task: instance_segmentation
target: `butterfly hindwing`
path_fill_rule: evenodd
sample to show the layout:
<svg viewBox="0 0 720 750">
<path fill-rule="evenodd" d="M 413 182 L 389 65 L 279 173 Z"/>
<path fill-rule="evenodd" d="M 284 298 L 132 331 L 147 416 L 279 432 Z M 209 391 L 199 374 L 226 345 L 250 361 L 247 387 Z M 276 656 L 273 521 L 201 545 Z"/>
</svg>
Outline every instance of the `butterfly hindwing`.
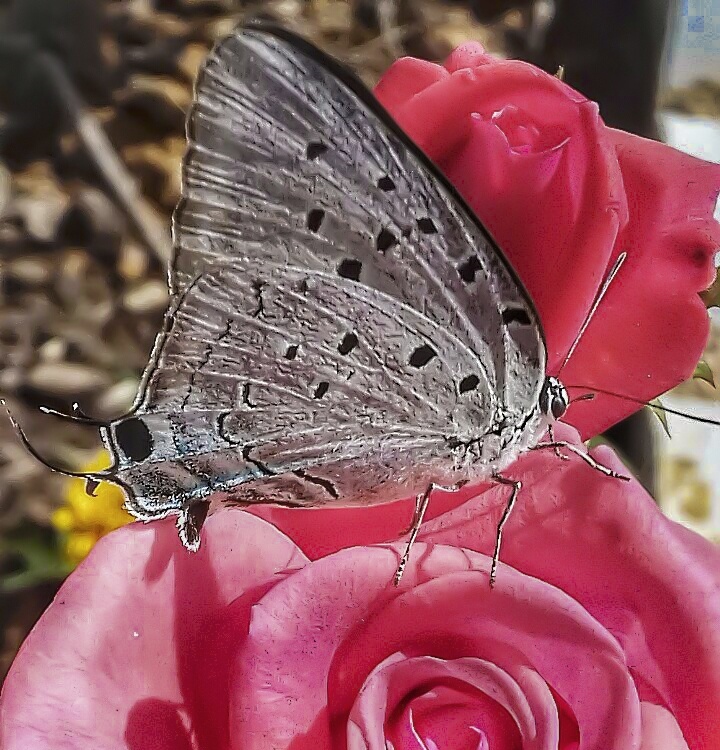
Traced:
<svg viewBox="0 0 720 750">
<path fill-rule="evenodd" d="M 115 444 L 120 447 L 118 478 L 132 491 L 138 515 L 152 516 L 157 503 L 184 506 L 187 500 L 220 491 L 278 500 L 287 494 L 287 504 L 318 504 L 333 499 L 348 505 L 383 487 L 388 500 L 388 479 L 397 480 L 402 496 L 417 489 L 434 462 L 454 463 L 450 446 L 479 439 L 491 428 L 495 399 L 481 363 L 455 336 L 399 301 L 380 292 L 324 272 L 265 264 L 259 267 L 247 259 L 202 275 L 189 287 L 173 315 L 171 325 L 145 386 L 145 397 L 131 418 L 115 426 Z M 122 442 L 132 426 L 152 437 L 142 448 Z M 362 472 L 339 471 L 354 461 L 362 464 Z M 259 488 L 239 489 L 258 480 L 267 480 Z M 314 486 L 298 492 L 297 484 Z"/>
</svg>

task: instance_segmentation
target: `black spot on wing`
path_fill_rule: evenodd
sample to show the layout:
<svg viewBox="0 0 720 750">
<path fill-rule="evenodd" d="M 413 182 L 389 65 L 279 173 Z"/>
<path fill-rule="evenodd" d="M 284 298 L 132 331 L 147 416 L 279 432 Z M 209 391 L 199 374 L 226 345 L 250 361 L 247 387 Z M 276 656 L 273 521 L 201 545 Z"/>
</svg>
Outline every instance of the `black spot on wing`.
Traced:
<svg viewBox="0 0 720 750">
<path fill-rule="evenodd" d="M 502 313 L 502 321 L 507 325 L 512 323 L 516 323 L 522 325 L 531 325 L 531 320 L 527 311 L 523 308 L 506 308 Z"/>
<path fill-rule="evenodd" d="M 409 362 L 410 365 L 416 368 L 421 368 L 428 364 L 437 354 L 431 346 L 425 344 L 415 349 L 411 355 Z"/>
<path fill-rule="evenodd" d="M 321 399 L 327 392 L 329 388 L 329 382 L 323 381 L 318 383 L 312 398 Z"/>
<path fill-rule="evenodd" d="M 380 232 L 376 240 L 376 244 L 377 250 L 384 253 L 397 243 L 397 239 L 395 235 L 384 227 Z"/>
<path fill-rule="evenodd" d="M 346 333 L 341 342 L 338 346 L 338 350 L 340 354 L 345 355 L 349 354 L 358 344 L 358 340 L 357 336 L 353 333 Z"/>
<path fill-rule="evenodd" d="M 362 263 L 358 260 L 346 258 L 339 263 L 337 270 L 339 276 L 353 280 L 358 282 L 362 268 Z"/>
<path fill-rule="evenodd" d="M 477 255 L 472 255 L 460 264 L 457 269 L 460 276 L 465 283 L 470 283 L 474 281 L 477 273 L 482 269 L 482 266 Z"/>
<path fill-rule="evenodd" d="M 434 223 L 430 218 L 425 217 L 418 220 L 417 223 L 419 230 L 424 234 L 437 234 L 437 228 Z"/>
<path fill-rule="evenodd" d="M 393 180 L 388 176 L 384 176 L 379 179 L 377 184 L 380 189 L 387 192 L 395 189 L 395 184 Z"/>
<path fill-rule="evenodd" d="M 459 390 L 461 394 L 473 390 L 477 387 L 479 383 L 479 379 L 476 375 L 472 374 L 467 376 L 460 382 L 459 386 Z"/>
<path fill-rule="evenodd" d="M 152 436 L 146 424 L 142 419 L 135 417 L 130 417 L 116 424 L 114 428 L 114 433 L 117 446 L 128 459 L 139 462 L 145 460 L 151 455 L 153 447 L 153 441 Z"/>
<path fill-rule="evenodd" d="M 319 230 L 323 221 L 325 215 L 325 211 L 321 209 L 316 209 L 311 210 L 308 215 L 307 221 L 307 225 L 310 230 L 315 233 Z"/>
<path fill-rule="evenodd" d="M 317 142 L 312 142 L 308 144 L 306 151 L 306 158 L 309 160 L 313 160 L 320 156 L 328 150 L 327 146 L 321 143 Z"/>
</svg>

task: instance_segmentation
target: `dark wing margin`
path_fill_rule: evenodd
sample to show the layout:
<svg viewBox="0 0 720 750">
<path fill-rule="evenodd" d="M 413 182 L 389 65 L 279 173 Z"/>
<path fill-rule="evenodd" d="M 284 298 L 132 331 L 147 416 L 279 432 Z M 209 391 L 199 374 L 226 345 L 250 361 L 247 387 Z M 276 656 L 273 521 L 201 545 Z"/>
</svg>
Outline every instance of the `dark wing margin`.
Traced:
<svg viewBox="0 0 720 750">
<path fill-rule="evenodd" d="M 169 279 L 176 298 L 190 281 L 209 267 L 242 258 L 333 273 L 395 297 L 439 325 L 447 327 L 477 356 L 500 400 L 511 413 L 527 413 L 535 404 L 545 371 L 545 345 L 538 317 L 527 292 L 492 238 L 456 190 L 396 124 L 359 79 L 334 60 L 288 30 L 266 24 L 257 24 L 238 30 L 217 45 L 200 73 L 188 126 L 189 148 L 183 171 L 183 198 L 174 216 L 175 257 Z"/>
</svg>

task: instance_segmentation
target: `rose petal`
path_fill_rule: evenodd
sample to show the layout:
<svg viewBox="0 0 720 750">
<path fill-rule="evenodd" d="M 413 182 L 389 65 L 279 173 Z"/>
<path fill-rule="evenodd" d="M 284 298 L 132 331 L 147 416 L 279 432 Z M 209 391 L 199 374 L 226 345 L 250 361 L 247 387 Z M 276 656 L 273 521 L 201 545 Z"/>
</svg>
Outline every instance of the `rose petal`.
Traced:
<svg viewBox="0 0 720 750">
<path fill-rule="evenodd" d="M 524 750 L 541 747 L 539 738 L 544 735 L 548 747 L 557 748 L 559 736 L 551 730 L 557 727 L 557 712 L 552 695 L 543 681 L 535 672 L 521 671 L 517 681 L 509 674 L 490 662 L 475 658 L 446 660 L 429 657 L 406 658 L 401 654 L 394 654 L 375 668 L 366 681 L 350 714 L 348 736 L 362 739 L 353 743 L 358 747 L 385 748 L 387 726 L 408 696 L 424 694 L 435 715 L 422 734 L 423 738 L 432 737 L 439 748 L 455 747 L 450 738 L 459 738 L 459 733 L 455 721 L 463 718 L 442 709 L 453 696 L 438 696 L 440 687 L 449 684 L 467 687 L 457 698 L 463 709 L 468 707 L 471 714 L 465 726 L 470 729 L 476 748 L 478 741 L 477 731 L 482 733 L 491 749 L 522 746 Z M 416 700 L 409 703 L 415 715 L 419 714 Z M 396 750 L 406 746 L 390 738 Z M 480 701 L 475 693 L 481 693 L 486 701 Z M 439 737 L 446 735 L 449 741 L 438 741 Z M 546 728 L 538 734 L 538 725 Z"/>
<path fill-rule="evenodd" d="M 374 667 L 395 652 L 422 654 L 451 659 L 472 655 L 504 668 L 536 670 L 573 709 L 586 748 L 637 748 L 640 737 L 639 703 L 618 643 L 565 594 L 534 579 L 506 570 L 505 580 L 492 592 L 488 585 L 488 558 L 452 548 L 417 545 L 399 590 L 390 584 L 401 549 L 353 548 L 315 562 L 278 584 L 254 607 L 249 636 L 237 658 L 238 681 L 231 713 L 231 733 L 237 747 L 310 748 L 332 746 L 331 729 L 349 715 L 356 695 Z M 293 664 L 291 673 L 280 665 Z"/>
<path fill-rule="evenodd" d="M 641 702 L 641 710 L 643 733 L 643 738 L 641 750 L 690 750 L 674 717 L 665 708 L 646 702 Z"/>
<path fill-rule="evenodd" d="M 509 716 L 491 699 L 482 693 L 472 693 L 465 687 L 441 685 L 408 699 L 405 704 L 390 721 L 386 729 L 388 739 L 396 749 L 401 748 L 423 750 L 427 748 L 452 748 L 456 750 L 477 750 L 478 746 L 500 750 L 514 750 L 518 745 L 518 733 Z M 377 750 L 383 750 L 384 742 Z"/>
<path fill-rule="evenodd" d="M 510 566 L 557 586 L 581 603 L 620 640 L 642 697 L 664 704 L 693 740 L 693 750 L 712 750 L 720 736 L 720 623 L 720 550 L 699 536 L 668 520 L 636 481 L 624 482 L 606 477 L 574 457 L 562 462 L 549 450 L 525 455 L 512 468 L 511 478 L 521 478 L 525 485 L 505 531 L 498 578 L 500 582 Z M 493 547 L 498 513 L 507 500 L 507 489 L 494 488 L 424 526 L 420 538 L 489 552 Z M 591 452 L 596 459 L 619 472 L 626 470 L 608 447 Z"/>
<path fill-rule="evenodd" d="M 392 110 L 420 91 L 440 80 L 447 78 L 449 74 L 439 65 L 423 60 L 407 57 L 399 60 L 386 71 L 375 90 L 375 95 L 388 110 Z"/>
<path fill-rule="evenodd" d="M 562 380 L 569 385 L 595 387 L 648 402 L 691 376 L 707 340 L 709 325 L 708 313 L 698 294 L 709 286 L 715 277 L 714 256 L 720 246 L 720 225 L 712 218 L 720 187 L 720 165 L 712 165 L 660 144 L 618 131 L 609 131 L 616 145 L 631 211 L 630 220 L 617 246 L 628 253 L 626 260 L 564 371 Z M 638 409 L 637 403 L 610 397 L 576 403 L 566 415 L 569 422 L 582 425 L 584 437 L 597 433 Z"/>
<path fill-rule="evenodd" d="M 464 68 L 473 68 L 479 65 L 495 63 L 498 59 L 487 53 L 484 47 L 478 41 L 468 41 L 455 48 L 447 58 L 442 66 L 436 65 L 434 66 L 440 69 L 451 73 Z M 406 70 L 405 75 L 409 74 L 409 69 Z M 395 66 L 393 65 L 390 70 Z"/>
<path fill-rule="evenodd" d="M 169 519 L 148 525 L 132 524 L 104 537 L 81 566 L 71 575 L 24 644 L 7 677 L 0 701 L 0 732 L 3 750 L 62 750 L 94 748 L 132 750 L 179 750 L 196 746 L 190 738 L 192 734 L 201 747 L 223 748 L 228 746 L 227 724 L 228 680 L 232 655 L 247 630 L 249 605 L 280 572 L 303 565 L 306 560 L 292 542 L 263 521 L 238 511 L 219 511 L 207 520 L 200 552 L 191 556 L 181 547 L 174 524 Z M 229 606 L 241 596 L 240 606 Z"/>
</svg>

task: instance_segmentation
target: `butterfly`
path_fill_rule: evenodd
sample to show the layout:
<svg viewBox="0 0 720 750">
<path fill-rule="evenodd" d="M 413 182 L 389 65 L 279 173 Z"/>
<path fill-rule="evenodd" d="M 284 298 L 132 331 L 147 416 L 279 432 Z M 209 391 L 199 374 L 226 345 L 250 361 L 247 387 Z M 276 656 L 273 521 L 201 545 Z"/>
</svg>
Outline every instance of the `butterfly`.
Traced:
<svg viewBox="0 0 720 750">
<path fill-rule="evenodd" d="M 174 259 L 169 272 L 171 302 L 132 410 L 120 419 L 98 425 L 114 462 L 107 471 L 72 474 L 96 482 L 109 479 L 125 489 L 127 511 L 145 522 L 176 514 L 182 544 L 196 551 L 211 495 L 242 507 L 268 502 L 289 507 L 364 506 L 417 496 L 410 540 L 395 577 L 398 582 L 433 490 L 491 478 L 513 488 L 499 527 L 491 577 L 494 582 L 503 528 L 521 486 L 500 474 L 522 452 L 534 447 L 566 447 L 609 475 L 619 476 L 568 444 L 540 439 L 569 406 L 568 392 L 558 378 L 546 376 L 546 347 L 540 321 L 531 299 L 495 241 L 452 185 L 395 123 L 357 77 L 308 42 L 285 29 L 264 23 L 241 27 L 214 47 L 199 74 L 188 124 L 188 149 L 183 168 L 183 197 L 173 216 Z"/>
</svg>

